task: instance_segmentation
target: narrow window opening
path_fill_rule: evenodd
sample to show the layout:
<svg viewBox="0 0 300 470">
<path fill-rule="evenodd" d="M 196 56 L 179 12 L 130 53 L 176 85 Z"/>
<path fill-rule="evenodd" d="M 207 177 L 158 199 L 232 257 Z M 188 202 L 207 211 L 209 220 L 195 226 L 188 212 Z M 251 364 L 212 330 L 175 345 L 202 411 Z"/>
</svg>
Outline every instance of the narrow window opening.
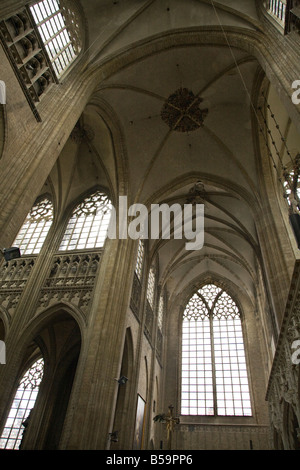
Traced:
<svg viewBox="0 0 300 470">
<path fill-rule="evenodd" d="M 22 425 L 29 417 L 30 413 L 34 406 L 38 394 L 41 381 L 42 381 L 44 369 L 44 360 L 41 358 L 32 365 L 23 376 L 20 382 L 11 407 L 2 435 L 0 441 L 0 449 L 18 450 L 21 444 L 24 428 Z"/>
</svg>

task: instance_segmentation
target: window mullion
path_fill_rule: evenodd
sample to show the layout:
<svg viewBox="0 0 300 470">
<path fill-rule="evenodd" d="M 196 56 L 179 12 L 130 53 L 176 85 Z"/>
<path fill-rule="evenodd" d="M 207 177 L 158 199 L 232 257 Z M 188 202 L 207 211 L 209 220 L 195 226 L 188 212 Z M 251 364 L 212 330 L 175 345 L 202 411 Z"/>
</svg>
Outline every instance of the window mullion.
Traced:
<svg viewBox="0 0 300 470">
<path fill-rule="evenodd" d="M 47 27 L 50 36 L 48 40 L 44 41 L 45 46 L 47 46 L 49 44 L 63 32 L 65 31 L 65 28 L 63 26 L 62 28 L 58 30 L 53 34 L 50 32 L 48 28 Z M 64 47 L 65 48 L 60 50 L 62 51 L 68 46 L 72 43 L 71 42 L 70 40 Z"/>
<path fill-rule="evenodd" d="M 56 74 L 56 79 L 58 79 L 61 75 L 75 59 L 76 55 L 75 46 L 71 38 L 72 32 L 70 33 L 63 15 L 63 9 L 54 7 L 54 4 L 52 9 L 45 0 L 44 1 L 36 4 L 29 8 L 34 12 L 35 26 L 43 41 L 43 45 L 49 57 L 50 63 Z M 69 53 L 71 47 L 73 53 Z"/>
<path fill-rule="evenodd" d="M 213 390 L 213 396 L 214 414 L 216 417 L 217 413 L 217 399 L 216 380 L 216 376 L 215 355 L 214 341 L 213 326 L 213 309 L 211 309 L 209 313 L 210 328 L 211 348 L 211 352 L 212 370 Z"/>
<path fill-rule="evenodd" d="M 87 245 L 91 235 L 92 227 L 93 229 L 95 215 L 89 214 L 90 217 L 93 216 L 93 219 L 91 221 L 87 237 L 85 241 L 85 248 L 86 246 Z"/>
<path fill-rule="evenodd" d="M 49 20 L 55 17 L 59 12 L 58 10 L 57 12 L 53 13 L 39 22 L 37 24 L 38 27 L 42 26 L 44 24 Z"/>
</svg>

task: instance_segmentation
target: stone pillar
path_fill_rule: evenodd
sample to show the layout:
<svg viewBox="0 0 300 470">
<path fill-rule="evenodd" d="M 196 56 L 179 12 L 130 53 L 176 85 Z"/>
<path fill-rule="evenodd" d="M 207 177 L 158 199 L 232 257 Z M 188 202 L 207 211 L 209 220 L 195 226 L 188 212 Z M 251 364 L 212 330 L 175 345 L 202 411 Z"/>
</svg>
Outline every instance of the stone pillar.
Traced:
<svg viewBox="0 0 300 470">
<path fill-rule="evenodd" d="M 83 347 L 85 356 L 81 358 L 73 388 L 73 394 L 69 408 L 68 422 L 63 437 L 62 448 L 67 449 L 96 450 L 109 448 L 109 434 L 112 430 L 118 388 L 118 384 L 115 379 L 119 377 L 123 351 L 126 328 L 126 314 L 129 302 L 132 282 L 132 261 L 135 250 L 132 240 L 107 240 L 89 319 L 88 328 Z"/>
</svg>

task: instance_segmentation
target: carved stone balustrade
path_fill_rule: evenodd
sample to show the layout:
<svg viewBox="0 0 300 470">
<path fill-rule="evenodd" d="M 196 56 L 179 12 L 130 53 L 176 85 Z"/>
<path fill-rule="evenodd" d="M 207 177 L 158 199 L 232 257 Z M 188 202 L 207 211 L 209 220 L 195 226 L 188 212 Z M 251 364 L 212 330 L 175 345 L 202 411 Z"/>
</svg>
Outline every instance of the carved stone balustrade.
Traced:
<svg viewBox="0 0 300 470">
<path fill-rule="evenodd" d="M 58 254 L 54 256 L 52 266 L 48 277 L 41 291 L 41 295 L 38 302 L 38 310 L 43 309 L 57 302 L 65 302 L 80 308 L 83 312 L 87 312 L 92 295 L 96 276 L 100 262 L 101 256 L 101 252 L 90 252 L 86 251 L 82 252 Z"/>
<path fill-rule="evenodd" d="M 34 255 L 29 257 L 24 257 L 12 260 L 1 264 L 0 269 L 0 306 L 6 310 L 11 315 L 14 311 L 19 301 L 21 295 L 25 287 L 34 265 L 36 257 Z"/>
<path fill-rule="evenodd" d="M 270 375 L 266 399 L 269 403 L 271 423 L 281 439 L 285 449 L 297 448 L 297 429 L 300 428 L 300 407 L 299 384 L 300 341 L 300 262 L 298 261 L 295 266 L 290 291 L 287 302 L 286 309 Z"/>
</svg>

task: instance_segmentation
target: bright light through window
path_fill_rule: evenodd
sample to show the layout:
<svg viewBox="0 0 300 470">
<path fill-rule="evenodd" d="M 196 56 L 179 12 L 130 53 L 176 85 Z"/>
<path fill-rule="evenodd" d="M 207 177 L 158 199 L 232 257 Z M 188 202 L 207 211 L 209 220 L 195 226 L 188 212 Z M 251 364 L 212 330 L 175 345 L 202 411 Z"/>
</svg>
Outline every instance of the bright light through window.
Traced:
<svg viewBox="0 0 300 470">
<path fill-rule="evenodd" d="M 31 6 L 31 11 L 46 49 L 58 78 L 60 77 L 70 64 L 73 62 L 77 55 L 68 30 L 65 21 L 59 1 L 53 0 L 43 0 Z"/>
<path fill-rule="evenodd" d="M 140 239 L 139 241 L 138 250 L 136 264 L 135 271 L 137 275 L 139 280 L 141 280 L 142 275 L 142 271 L 144 258 L 144 245 L 142 241 Z"/>
<path fill-rule="evenodd" d="M 66 229 L 60 248 L 60 250 L 89 249 L 97 247 L 103 247 L 107 235 L 109 222 L 110 221 L 112 206 L 111 202 L 107 196 L 99 191 L 86 198 L 76 207 Z"/>
<path fill-rule="evenodd" d="M 147 298 L 150 305 L 153 309 L 154 298 L 155 288 L 155 272 L 153 267 L 151 267 L 149 273 L 148 277 L 147 290 Z"/>
<path fill-rule="evenodd" d="M 39 387 L 42 380 L 44 368 L 44 363 L 43 359 L 38 359 L 28 370 L 24 375 L 20 383 L 12 404 L 0 441 L 0 448 L 3 449 L 18 450 L 21 443 L 24 428 L 22 424 L 28 417 L 33 408 L 39 391 Z"/>
<path fill-rule="evenodd" d="M 287 5 L 287 4 L 286 0 L 267 0 L 266 5 L 267 9 L 271 15 L 272 16 L 276 18 L 276 20 L 284 26 L 286 17 Z"/>
<path fill-rule="evenodd" d="M 283 184 L 284 186 L 284 190 L 285 196 L 289 205 L 293 204 L 294 205 L 299 209 L 299 205 L 298 201 L 300 200 L 300 184 L 299 173 L 298 175 L 299 170 L 298 169 L 296 175 L 293 169 L 291 172 L 285 175 L 285 180 Z M 292 195 L 292 191 L 293 189 L 293 193 Z"/>
<path fill-rule="evenodd" d="M 164 310 L 164 298 L 163 293 L 160 297 L 159 301 L 158 316 L 158 328 L 162 331 L 163 324 Z"/>
<path fill-rule="evenodd" d="M 252 416 L 251 407 L 240 313 L 237 306 L 231 297 L 220 288 L 214 285 L 206 285 L 193 295 L 186 307 L 183 317 L 182 330 L 182 356 L 181 411 L 182 415 L 209 415 L 232 416 Z"/>
<path fill-rule="evenodd" d="M 33 206 L 18 234 L 13 245 L 19 247 L 22 255 L 37 254 L 39 253 L 42 247 L 53 221 L 53 207 L 52 202 L 45 198 Z"/>
</svg>

